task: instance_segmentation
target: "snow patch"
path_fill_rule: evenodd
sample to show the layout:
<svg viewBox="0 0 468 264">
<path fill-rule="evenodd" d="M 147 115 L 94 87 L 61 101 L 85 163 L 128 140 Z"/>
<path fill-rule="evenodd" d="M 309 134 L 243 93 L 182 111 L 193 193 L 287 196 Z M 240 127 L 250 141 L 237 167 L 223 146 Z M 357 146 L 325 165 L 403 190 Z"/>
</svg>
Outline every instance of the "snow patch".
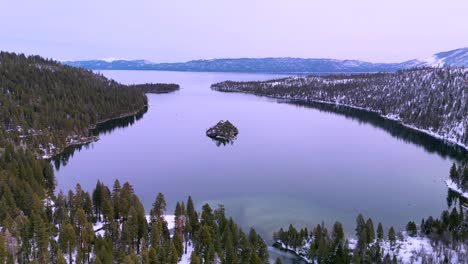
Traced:
<svg viewBox="0 0 468 264">
<path fill-rule="evenodd" d="M 462 196 L 468 199 L 468 192 L 464 192 L 457 184 L 450 179 L 449 179 L 445 181 L 448 188 L 458 193 Z"/>
</svg>

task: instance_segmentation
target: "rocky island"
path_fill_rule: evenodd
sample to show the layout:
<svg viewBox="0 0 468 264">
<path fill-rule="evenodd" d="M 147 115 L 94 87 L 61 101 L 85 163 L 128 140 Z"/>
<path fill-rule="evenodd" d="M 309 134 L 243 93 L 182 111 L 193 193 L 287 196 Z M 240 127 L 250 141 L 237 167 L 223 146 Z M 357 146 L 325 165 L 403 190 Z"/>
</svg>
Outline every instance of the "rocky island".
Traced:
<svg viewBox="0 0 468 264">
<path fill-rule="evenodd" d="M 206 135 L 211 138 L 220 141 L 231 141 L 235 139 L 238 134 L 239 133 L 237 128 L 230 122 L 226 120 L 226 121 L 221 120 L 214 126 L 210 128 L 206 131 Z"/>
</svg>

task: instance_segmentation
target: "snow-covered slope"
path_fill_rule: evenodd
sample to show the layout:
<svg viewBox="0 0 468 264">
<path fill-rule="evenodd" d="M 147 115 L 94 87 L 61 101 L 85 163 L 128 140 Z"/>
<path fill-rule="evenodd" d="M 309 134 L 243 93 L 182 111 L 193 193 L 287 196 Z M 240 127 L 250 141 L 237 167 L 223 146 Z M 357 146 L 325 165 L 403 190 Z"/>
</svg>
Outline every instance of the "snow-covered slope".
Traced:
<svg viewBox="0 0 468 264">
<path fill-rule="evenodd" d="M 449 51 L 437 53 L 427 58 L 420 60 L 419 66 L 443 67 L 452 66 L 468 66 L 468 47 Z"/>
<path fill-rule="evenodd" d="M 452 142 L 468 149 L 468 68 L 428 68 L 402 71 L 395 73 L 386 73 L 351 75 L 308 76 L 304 77 L 293 77 L 276 80 L 257 82 L 225 82 L 212 85 L 212 89 L 227 92 L 241 92 L 278 98 L 310 102 L 322 102 L 343 105 L 375 112 L 387 118 L 399 121 L 405 125 L 442 139 Z"/>
</svg>

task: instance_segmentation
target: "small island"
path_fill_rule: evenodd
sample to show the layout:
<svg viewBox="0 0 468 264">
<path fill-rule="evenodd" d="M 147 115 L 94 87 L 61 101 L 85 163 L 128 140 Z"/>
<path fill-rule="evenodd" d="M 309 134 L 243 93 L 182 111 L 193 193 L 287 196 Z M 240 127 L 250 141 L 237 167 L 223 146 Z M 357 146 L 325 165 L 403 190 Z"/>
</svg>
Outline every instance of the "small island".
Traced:
<svg viewBox="0 0 468 264">
<path fill-rule="evenodd" d="M 225 141 L 229 142 L 234 140 L 238 134 L 239 132 L 237 128 L 230 122 L 226 120 L 226 121 L 221 120 L 214 126 L 210 128 L 206 131 L 206 135 L 211 138 L 220 141 Z"/>
<path fill-rule="evenodd" d="M 143 93 L 147 94 L 148 93 L 153 94 L 157 94 L 168 93 L 177 91 L 181 88 L 178 84 L 170 83 L 146 83 L 144 84 L 139 84 L 127 85 L 131 88 L 138 90 Z"/>
</svg>

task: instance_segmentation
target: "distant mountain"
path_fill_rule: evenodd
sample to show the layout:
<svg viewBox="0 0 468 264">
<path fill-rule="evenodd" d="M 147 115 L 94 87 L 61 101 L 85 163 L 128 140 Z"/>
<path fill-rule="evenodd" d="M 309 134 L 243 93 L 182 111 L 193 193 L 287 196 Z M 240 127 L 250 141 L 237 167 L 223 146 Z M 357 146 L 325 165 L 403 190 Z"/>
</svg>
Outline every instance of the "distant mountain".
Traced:
<svg viewBox="0 0 468 264">
<path fill-rule="evenodd" d="M 74 61 L 64 61 L 61 63 L 76 67 L 80 67 L 92 70 L 142 70 L 175 71 L 212 72 L 248 72 L 257 73 L 261 72 L 268 73 L 341 73 L 364 72 L 389 72 L 416 67 L 431 66 L 468 66 L 468 47 L 455 50 L 437 53 L 426 59 L 416 59 L 399 63 L 374 63 L 356 60 L 344 60 L 313 58 L 292 58 L 288 57 L 276 58 L 266 58 L 206 59 L 177 63 L 156 63 L 145 60 L 135 60 L 113 59 Z"/>
<path fill-rule="evenodd" d="M 454 50 L 437 53 L 430 57 L 422 60 L 421 59 L 420 63 L 427 66 L 441 67 L 454 66 L 468 66 L 468 48 L 462 48 Z"/>
</svg>

